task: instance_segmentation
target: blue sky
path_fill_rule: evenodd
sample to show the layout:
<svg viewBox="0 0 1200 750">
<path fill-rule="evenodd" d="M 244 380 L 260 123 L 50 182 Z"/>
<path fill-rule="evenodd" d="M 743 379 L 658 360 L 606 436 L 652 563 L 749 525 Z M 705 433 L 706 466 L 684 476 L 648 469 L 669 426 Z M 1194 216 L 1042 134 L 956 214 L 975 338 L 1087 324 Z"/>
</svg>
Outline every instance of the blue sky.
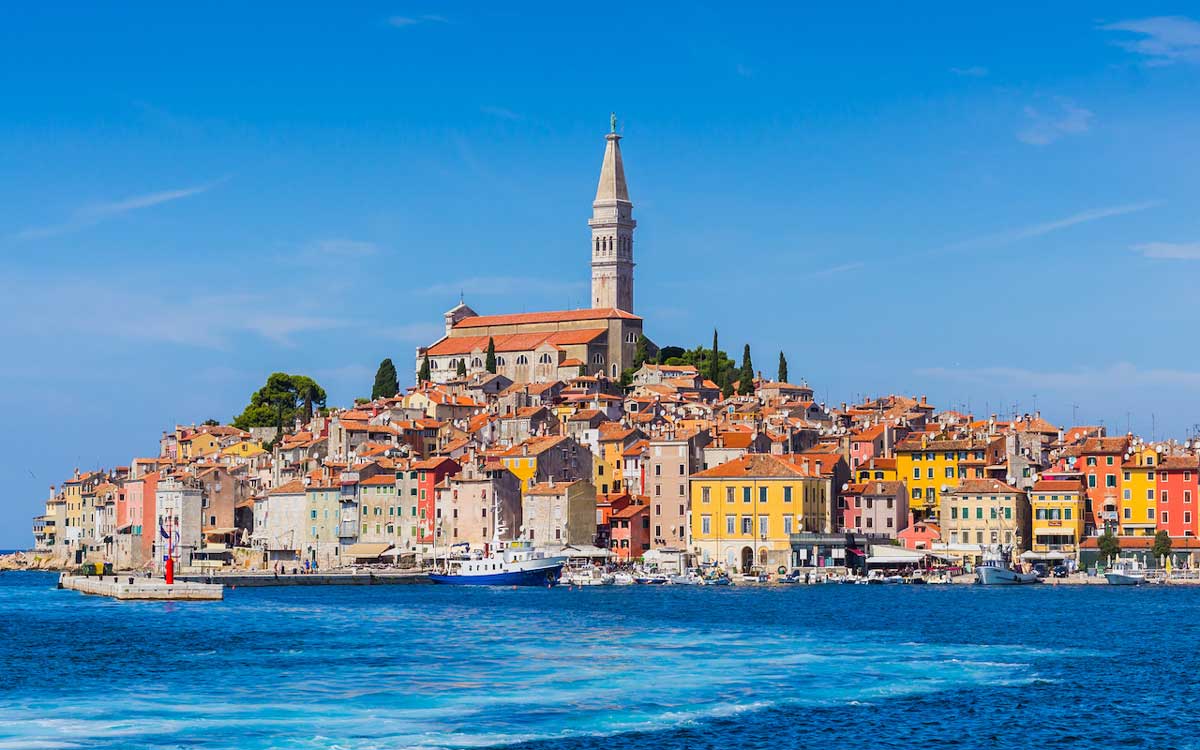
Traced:
<svg viewBox="0 0 1200 750">
<path fill-rule="evenodd" d="M 271 370 L 310 373 L 341 403 L 368 392 L 377 363 L 391 355 L 409 383 L 414 346 L 431 341 L 460 288 L 481 313 L 584 305 L 588 275 L 588 219 L 610 110 L 618 113 L 638 232 L 636 306 L 658 344 L 708 343 L 715 325 L 730 351 L 749 341 L 761 370 L 773 372 L 778 350 L 831 403 L 887 392 L 924 393 L 941 405 L 1002 412 L 1039 407 L 1047 417 L 1184 438 L 1199 419 L 1200 355 L 1190 339 L 1200 259 L 1196 174 L 1200 174 L 1200 15 L 1183 3 L 1033 3 L 969 10 L 956 3 L 902 9 L 889 2 L 842 11 L 826 3 L 732 8 L 727 4 L 418 4 L 400 3 L 321 4 L 32 4 L 6 10 L 0 29 L 0 378 L 1 547 L 29 545 L 28 517 L 70 469 L 113 465 L 154 453 L 159 432 L 175 424 L 231 417 Z"/>
</svg>

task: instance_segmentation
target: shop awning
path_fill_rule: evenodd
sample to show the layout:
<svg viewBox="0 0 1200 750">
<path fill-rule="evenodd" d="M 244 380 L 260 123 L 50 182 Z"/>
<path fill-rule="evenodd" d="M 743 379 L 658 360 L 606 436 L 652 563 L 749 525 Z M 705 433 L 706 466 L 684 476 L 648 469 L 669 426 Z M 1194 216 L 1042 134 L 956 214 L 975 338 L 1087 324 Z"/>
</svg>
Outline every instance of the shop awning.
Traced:
<svg viewBox="0 0 1200 750">
<path fill-rule="evenodd" d="M 1046 560 L 1059 561 L 1068 559 L 1069 556 L 1059 551 L 1052 551 L 1043 553 L 1031 551 L 1022 552 L 1021 559 L 1026 560 Z"/>
<path fill-rule="evenodd" d="M 351 558 L 358 559 L 376 559 L 380 557 L 393 546 L 388 543 L 355 543 L 346 548 L 344 555 Z"/>
</svg>

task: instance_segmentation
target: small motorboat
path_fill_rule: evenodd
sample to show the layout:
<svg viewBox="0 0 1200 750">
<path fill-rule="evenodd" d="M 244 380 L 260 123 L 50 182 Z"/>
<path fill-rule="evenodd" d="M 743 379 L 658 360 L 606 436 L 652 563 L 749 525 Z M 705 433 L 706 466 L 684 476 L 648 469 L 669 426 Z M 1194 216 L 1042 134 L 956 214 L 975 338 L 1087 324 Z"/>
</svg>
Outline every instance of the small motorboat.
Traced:
<svg viewBox="0 0 1200 750">
<path fill-rule="evenodd" d="M 1136 586 L 1146 583 L 1146 575 L 1144 570 L 1137 562 L 1137 560 L 1117 560 L 1112 570 L 1104 573 L 1108 584 L 1115 585 Z"/>
<path fill-rule="evenodd" d="M 666 575 L 659 573 L 646 573 L 634 577 L 634 582 L 638 584 L 647 585 L 662 585 L 668 583 L 668 579 Z"/>
<path fill-rule="evenodd" d="M 613 585 L 621 586 L 632 585 L 634 584 L 635 580 L 633 575 L 624 571 L 613 574 Z"/>
<path fill-rule="evenodd" d="M 703 585 L 703 578 L 694 571 L 689 571 L 683 574 L 674 575 L 670 576 L 668 580 L 671 585 Z"/>
<path fill-rule="evenodd" d="M 723 573 L 717 573 L 703 578 L 702 585 L 709 586 L 727 586 L 732 585 L 733 582 L 729 576 Z"/>
</svg>

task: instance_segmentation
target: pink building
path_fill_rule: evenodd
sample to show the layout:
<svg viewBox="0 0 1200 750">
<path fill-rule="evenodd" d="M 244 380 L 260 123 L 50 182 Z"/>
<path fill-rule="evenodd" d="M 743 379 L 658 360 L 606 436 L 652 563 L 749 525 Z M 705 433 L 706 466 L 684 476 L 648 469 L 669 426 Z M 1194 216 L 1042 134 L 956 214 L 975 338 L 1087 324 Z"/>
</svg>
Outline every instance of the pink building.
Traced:
<svg viewBox="0 0 1200 750">
<path fill-rule="evenodd" d="M 646 504 L 630 504 L 611 513 L 611 549 L 619 561 L 628 561 L 639 558 L 650 548 L 650 507 Z"/>
<path fill-rule="evenodd" d="M 887 424 L 878 424 L 852 431 L 849 437 L 850 449 L 850 469 L 855 470 L 873 458 L 890 456 L 895 442 L 894 426 Z"/>
</svg>

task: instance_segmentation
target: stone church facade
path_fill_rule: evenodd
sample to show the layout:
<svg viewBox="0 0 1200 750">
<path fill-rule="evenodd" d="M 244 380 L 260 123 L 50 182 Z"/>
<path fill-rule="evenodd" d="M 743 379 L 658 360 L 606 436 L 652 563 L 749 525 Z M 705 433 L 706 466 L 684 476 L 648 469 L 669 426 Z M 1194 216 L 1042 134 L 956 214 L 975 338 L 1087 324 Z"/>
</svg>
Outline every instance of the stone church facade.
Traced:
<svg viewBox="0 0 1200 750">
<path fill-rule="evenodd" d="M 444 382 L 455 379 L 461 362 L 468 375 L 484 371 L 489 338 L 495 344 L 497 372 L 516 382 L 544 382 L 574 377 L 582 373 L 616 378 L 632 364 L 644 321 L 633 313 L 633 233 L 636 223 L 633 219 L 619 142 L 615 129 L 606 136 L 606 146 L 591 220 L 591 309 L 481 316 L 463 302 L 445 313 L 445 336 L 429 346 L 417 348 L 415 366 L 417 372 L 428 357 L 432 382 Z"/>
</svg>

